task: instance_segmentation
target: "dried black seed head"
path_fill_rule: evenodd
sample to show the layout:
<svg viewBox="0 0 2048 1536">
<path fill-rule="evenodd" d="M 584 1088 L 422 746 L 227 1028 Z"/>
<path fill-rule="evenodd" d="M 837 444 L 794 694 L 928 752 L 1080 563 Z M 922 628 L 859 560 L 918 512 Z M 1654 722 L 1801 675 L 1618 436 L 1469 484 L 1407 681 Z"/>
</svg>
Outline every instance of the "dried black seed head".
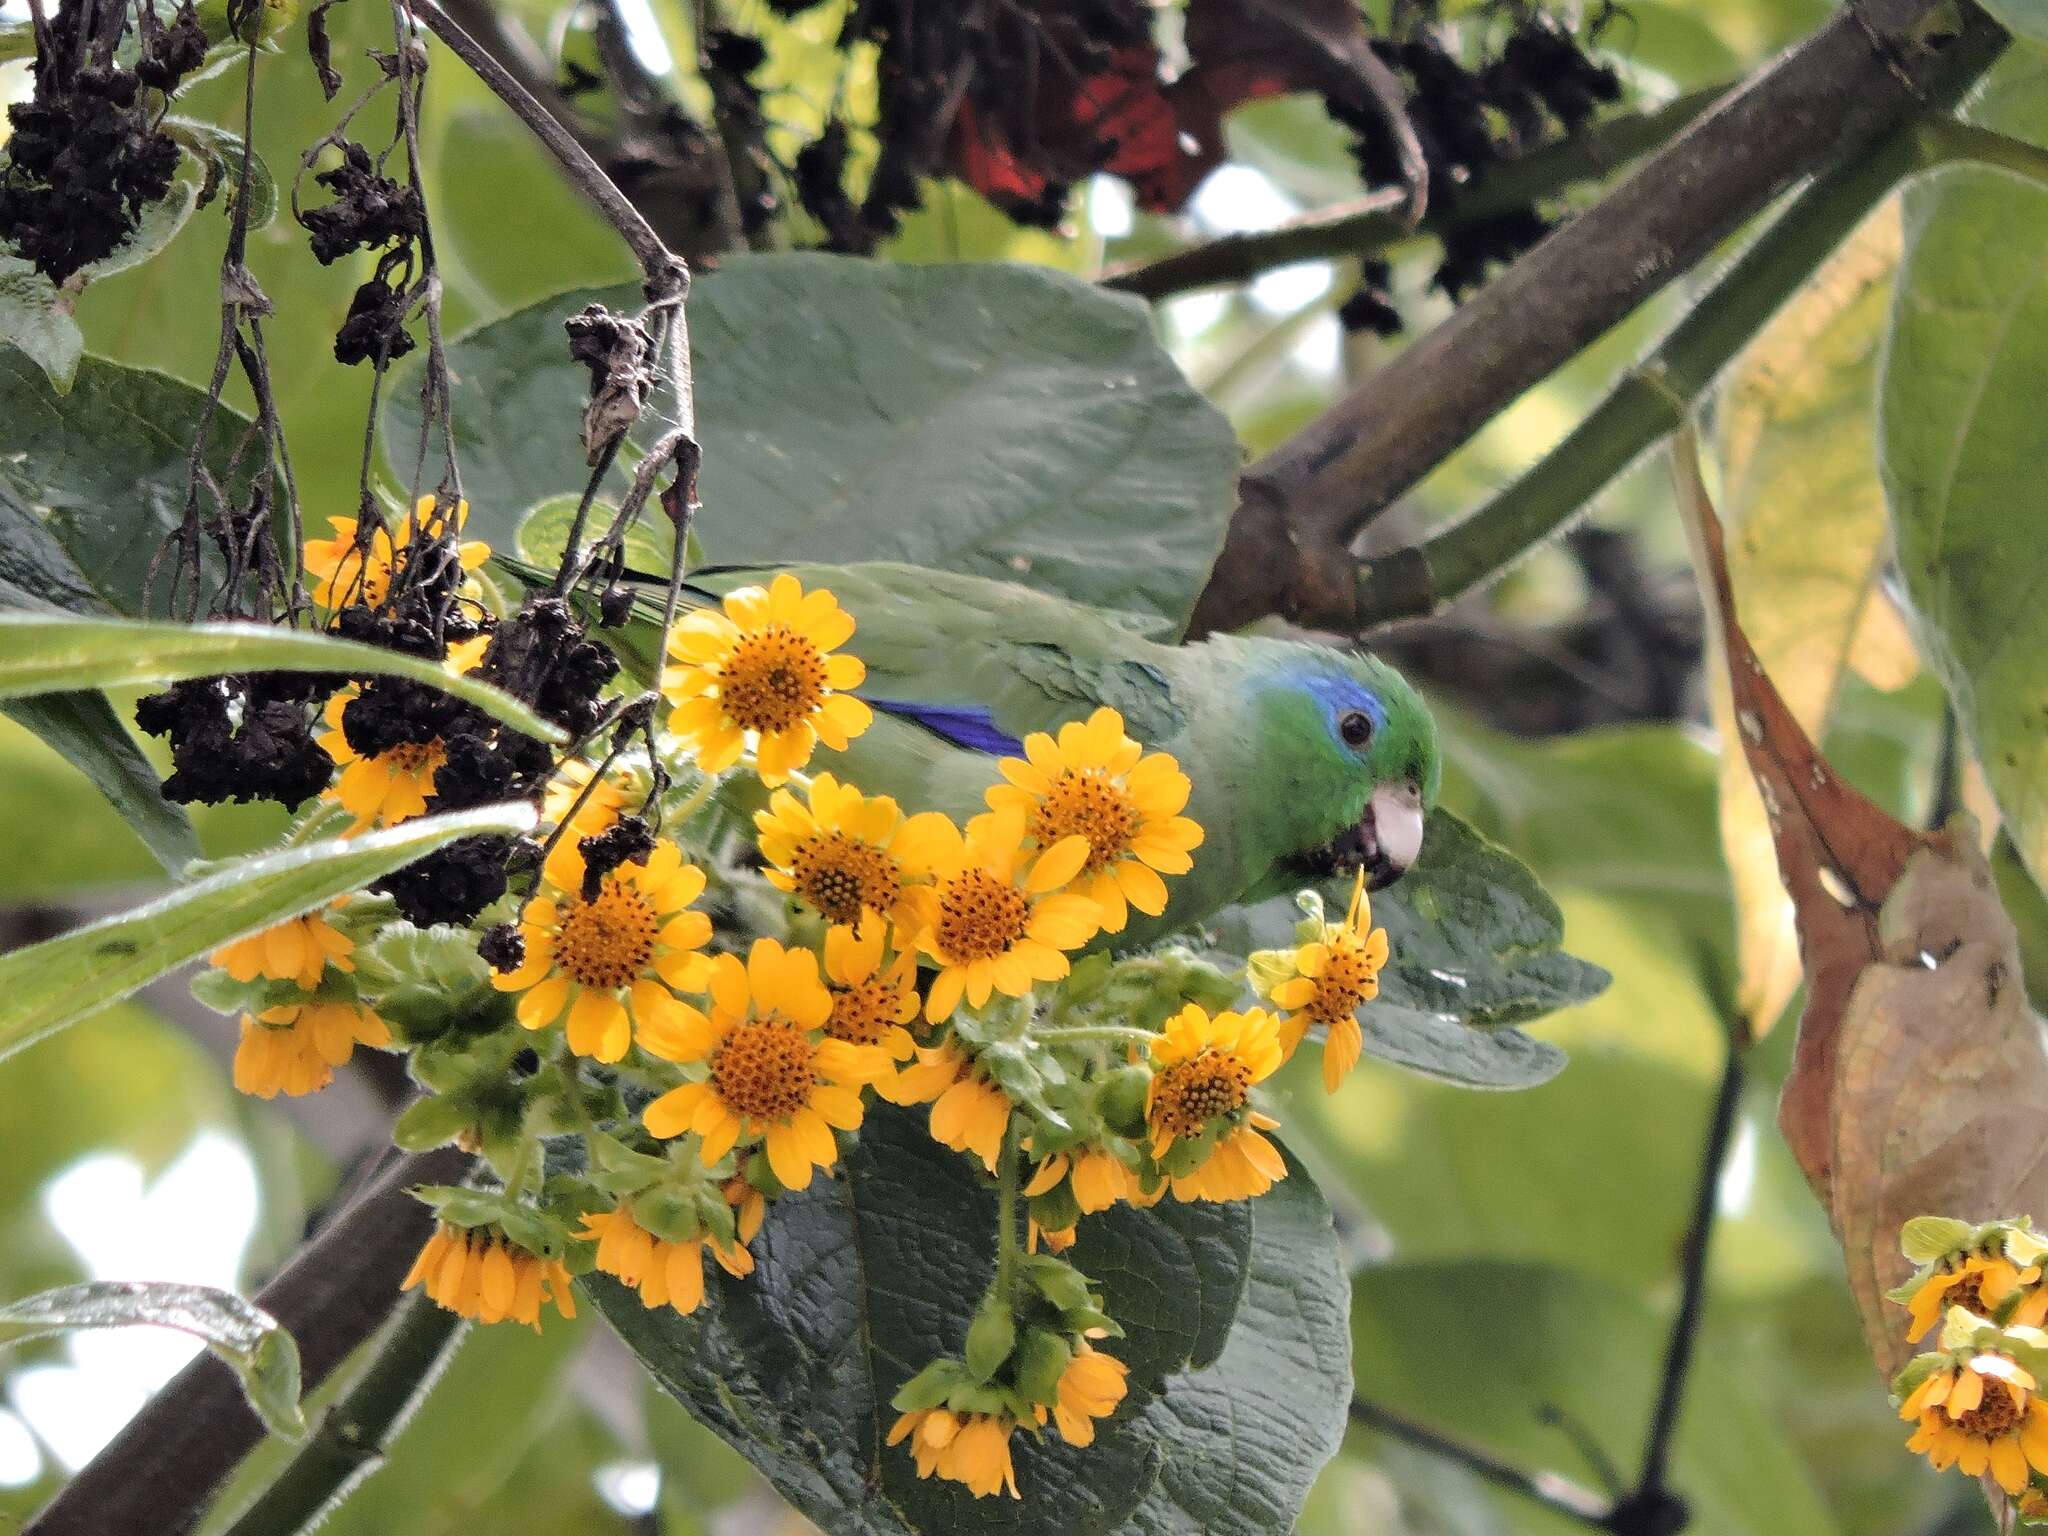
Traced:
<svg viewBox="0 0 2048 1536">
<path fill-rule="evenodd" d="M 375 276 L 355 290 L 347 316 L 336 334 L 334 354 L 338 362 L 350 366 L 367 361 L 390 361 L 407 355 L 418 344 L 405 327 L 408 305 L 403 289 Z"/>
<path fill-rule="evenodd" d="M 322 791 L 332 778 L 333 760 L 312 737 L 316 713 L 301 694 L 307 685 L 295 674 L 291 682 L 274 686 L 262 677 L 190 680 L 137 701 L 137 725 L 148 734 L 169 738 L 174 769 L 162 788 L 166 797 L 178 802 L 210 804 L 272 800 L 291 807 Z"/>
<path fill-rule="evenodd" d="M 643 817 L 626 815 L 604 831 L 578 840 L 578 849 L 586 863 L 581 893 L 586 902 L 595 901 L 605 878 L 624 863 L 644 863 L 654 850 L 656 839 L 653 830 Z"/>
<path fill-rule="evenodd" d="M 316 181 L 335 193 L 335 202 L 305 214 L 302 221 L 312 236 L 312 251 L 322 264 L 329 264 L 361 248 L 415 240 L 425 234 L 425 211 L 416 191 L 378 172 L 371 157 L 361 145 L 350 142 L 343 146 L 344 163 L 317 175 Z"/>
<path fill-rule="evenodd" d="M 512 840 L 497 835 L 463 838 L 382 878 L 374 887 L 391 895 L 402 917 L 423 928 L 438 923 L 465 924 L 505 892 L 507 882 L 506 863 Z"/>
<path fill-rule="evenodd" d="M 635 598 L 632 590 L 616 582 L 606 587 L 600 598 L 600 625 L 606 628 L 617 628 L 625 624 L 632 616 Z"/>
<path fill-rule="evenodd" d="M 517 925 L 508 922 L 493 925 L 485 929 L 479 938 L 477 947 L 479 955 L 497 972 L 506 973 L 514 971 L 524 964 L 526 952 L 523 934 Z"/>
</svg>

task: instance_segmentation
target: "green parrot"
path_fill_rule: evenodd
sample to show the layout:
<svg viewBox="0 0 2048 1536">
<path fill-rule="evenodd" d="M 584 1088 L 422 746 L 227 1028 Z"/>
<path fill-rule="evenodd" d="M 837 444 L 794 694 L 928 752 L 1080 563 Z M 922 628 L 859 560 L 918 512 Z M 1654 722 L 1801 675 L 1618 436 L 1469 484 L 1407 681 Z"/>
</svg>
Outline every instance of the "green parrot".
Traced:
<svg viewBox="0 0 2048 1536">
<path fill-rule="evenodd" d="M 1425 815 L 1437 796 L 1441 765 L 1434 722 L 1418 695 L 1393 668 L 1361 653 L 1275 639 L 1216 636 L 1188 645 L 1165 644 L 1145 634 L 1146 620 L 1094 610 L 1026 587 L 907 564 L 701 568 L 691 574 L 684 603 L 697 606 L 787 569 L 809 590 L 828 588 L 857 623 L 844 650 L 866 663 L 866 680 L 854 691 L 877 712 L 873 724 L 841 753 L 820 747 L 809 766 L 898 801 L 907 813 L 934 808 L 962 820 L 979 812 L 1004 756 L 1023 756 L 1023 738 L 1112 707 L 1147 750 L 1171 753 L 1192 783 L 1186 813 L 1204 829 L 1191 872 L 1168 880 L 1169 904 L 1157 918 L 1134 911 L 1115 947 L 1132 948 L 1202 921 L 1225 907 L 1362 867 L 1375 889 L 1399 877 L 1420 853 Z M 653 628 L 638 619 L 639 635 L 611 635 L 651 651 Z"/>
</svg>

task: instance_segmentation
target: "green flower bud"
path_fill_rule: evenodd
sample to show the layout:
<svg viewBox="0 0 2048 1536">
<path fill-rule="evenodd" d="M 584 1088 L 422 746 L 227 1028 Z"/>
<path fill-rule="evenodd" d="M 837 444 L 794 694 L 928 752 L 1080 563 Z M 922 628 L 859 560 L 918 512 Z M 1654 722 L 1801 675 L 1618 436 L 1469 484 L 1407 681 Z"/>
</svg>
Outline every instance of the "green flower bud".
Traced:
<svg viewBox="0 0 2048 1536">
<path fill-rule="evenodd" d="M 977 1381 L 988 1382 L 1009 1358 L 1016 1336 L 1015 1322 L 1008 1301 L 992 1295 L 984 1300 L 967 1334 L 965 1360 L 968 1370 Z"/>
<path fill-rule="evenodd" d="M 1140 1136 L 1144 1131 L 1146 1102 L 1152 1075 L 1148 1067 L 1134 1065 L 1117 1070 L 1103 1081 L 1098 1098 L 1098 1108 L 1104 1123 L 1119 1134 L 1128 1137 Z"/>
</svg>

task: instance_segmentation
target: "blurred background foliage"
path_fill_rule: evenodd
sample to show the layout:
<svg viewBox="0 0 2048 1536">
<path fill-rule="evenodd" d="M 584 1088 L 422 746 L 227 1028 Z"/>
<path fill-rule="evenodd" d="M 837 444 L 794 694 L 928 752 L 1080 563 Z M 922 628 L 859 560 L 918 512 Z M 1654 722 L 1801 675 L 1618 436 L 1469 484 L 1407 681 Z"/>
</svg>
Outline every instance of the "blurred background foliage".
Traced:
<svg viewBox="0 0 2048 1536">
<path fill-rule="evenodd" d="M 1617 978 L 1600 1000 L 1533 1026 L 1572 1054 L 1569 1071 L 1530 1093 L 1493 1096 L 1443 1088 L 1369 1061 L 1328 1100 L 1303 1061 L 1278 1086 L 1279 1114 L 1336 1207 L 1357 1271 L 1354 1366 L 1363 1395 L 1597 1488 L 1604 1458 L 1631 1466 L 1645 1430 L 1734 989 L 1734 927 L 1716 825 L 1717 765 L 1698 676 L 1698 610 L 1663 475 L 1639 469 L 1606 493 L 1580 532 L 1538 551 L 1496 588 L 1389 641 L 1437 702 L 1451 743 L 1445 803 L 1529 862 L 1566 910 L 1568 944 Z M 308 1105 L 248 1105 L 226 1083 L 227 1036 L 170 984 L 9 1062 L 0 1179 L 0 1295 L 86 1278 L 180 1278 L 253 1288 L 382 1131 L 399 1084 L 355 1073 Z M 1835 1248 L 1771 1122 L 1790 1024 L 1755 1053 L 1721 1197 L 1703 1345 L 1679 1434 L 1674 1479 L 1704 1536 L 1813 1536 L 1972 1530 L 1984 1519 L 1972 1488 L 1909 1459 L 1859 1338 Z M 493 1329 L 473 1336 L 395 1457 L 327 1530 L 409 1536 L 458 1531 L 723 1533 L 801 1528 L 739 1460 L 652 1388 L 602 1330 L 551 1329 L 541 1341 Z M 1263 228 L 1363 191 L 1344 139 L 1312 99 L 1288 96 L 1239 109 L 1227 123 L 1228 159 L 1176 218 L 1136 212 L 1127 189 L 1104 177 L 1079 189 L 1058 231 L 1019 228 L 964 186 L 940 183 L 879 254 L 908 262 L 1026 260 L 1088 275 L 1233 230 Z M 627 255 L 484 90 L 454 65 L 437 69 L 426 97 L 428 189 L 456 331 L 564 289 L 630 279 Z M 1192 381 L 1227 413 L 1251 455 L 1285 438 L 1400 342 L 1346 333 L 1335 315 L 1357 272 L 1342 261 L 1310 263 L 1160 304 L 1158 330 Z M 156 866 L 83 781 L 15 725 L 0 725 L 0 895 L 10 944 L 45 933 L 61 914 L 125 904 Z M 296 470 L 312 517 L 350 513 L 368 374 L 323 365 L 361 269 L 312 267 L 295 226 L 283 218 L 253 237 L 249 264 L 280 306 L 268 334 Z M 41 1344 L 0 1358 L 0 1526 L 33 1510 L 178 1360 L 84 1341 Z M 1318 1487 L 1300 1528 L 1311 1536 L 1570 1529 L 1451 1465 L 1358 1429 Z M 1630 0 L 1600 34 L 1638 106 L 1740 74 L 1823 19 L 1824 0 Z M 1470 507 L 1540 457 L 1686 300 L 1670 293 L 1505 412 L 1373 531 L 1402 539 Z M 196 215 L 160 258 L 91 285 L 76 312 L 91 351 L 197 381 L 213 355 L 222 218 Z M 1849 677 L 1826 746 L 1850 778 L 1907 821 L 1927 815 L 1943 744 L 1942 696 L 1926 678 L 1891 693 Z M 769 44 L 765 111 L 791 147 L 814 134 L 832 81 L 835 5 L 783 20 L 761 0 L 710 0 L 714 13 Z M 282 181 L 334 114 L 296 48 L 264 62 L 256 145 Z M 1449 310 L 1428 285 L 1438 253 L 1421 238 L 1394 246 L 1392 291 L 1412 336 Z M 535 44 L 571 61 L 591 43 L 589 6 L 504 0 Z M 689 5 L 652 0 L 632 7 L 643 57 L 693 57 Z M 201 816 L 210 853 L 251 846 L 274 830 L 257 815 Z M 332 13 L 340 58 L 377 44 L 386 18 L 362 4 Z M 200 85 L 186 111 L 229 122 L 239 75 Z M 701 107 L 703 82 L 671 70 L 679 100 Z"/>
</svg>

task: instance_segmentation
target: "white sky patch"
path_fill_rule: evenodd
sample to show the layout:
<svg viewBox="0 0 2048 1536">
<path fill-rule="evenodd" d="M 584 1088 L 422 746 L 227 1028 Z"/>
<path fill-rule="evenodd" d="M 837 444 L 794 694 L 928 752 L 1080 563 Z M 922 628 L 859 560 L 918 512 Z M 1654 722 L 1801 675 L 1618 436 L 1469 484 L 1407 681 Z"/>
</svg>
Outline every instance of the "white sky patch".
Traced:
<svg viewBox="0 0 2048 1536">
<path fill-rule="evenodd" d="M 624 26 L 628 45 L 638 60 L 652 75 L 665 76 L 674 68 L 674 61 L 649 0 L 617 0 L 616 12 Z"/>
<path fill-rule="evenodd" d="M 41 1469 L 42 1458 L 34 1437 L 22 1419 L 11 1411 L 0 1409 L 0 1488 L 19 1488 L 35 1481 Z"/>
<path fill-rule="evenodd" d="M 1722 1215 L 1739 1216 L 1747 1210 L 1754 1194 L 1758 1170 L 1758 1136 L 1754 1120 L 1744 1119 L 1739 1124 L 1718 1182 L 1717 1201 Z"/>
<path fill-rule="evenodd" d="M 660 1494 L 661 1472 L 653 1461 L 610 1461 L 598 1467 L 593 1474 L 594 1485 L 602 1498 L 621 1515 L 631 1518 L 645 1517 L 655 1509 Z"/>
<path fill-rule="evenodd" d="M 1299 209 L 1268 176 L 1248 166 L 1228 164 L 1219 167 L 1203 182 L 1189 201 L 1188 210 L 1197 224 L 1207 232 L 1217 234 L 1242 233 L 1269 230 L 1293 216 Z"/>
<path fill-rule="evenodd" d="M 1264 273 L 1251 284 L 1249 291 L 1251 302 L 1257 308 L 1271 315 L 1282 316 L 1293 313 L 1325 295 L 1334 284 L 1331 263 L 1318 261 L 1293 264 Z"/>
<path fill-rule="evenodd" d="M 1129 236 L 1134 226 L 1135 200 L 1129 187 L 1118 178 L 1099 173 L 1090 180 L 1087 196 L 1087 212 L 1090 223 L 1098 235 L 1106 239 L 1117 239 Z"/>
<path fill-rule="evenodd" d="M 95 1154 L 53 1177 L 42 1195 L 45 1216 L 73 1247 L 93 1280 L 178 1281 L 232 1290 L 257 1217 L 259 1197 L 254 1169 L 244 1148 L 225 1134 L 204 1131 L 155 1181 L 145 1187 L 140 1166 L 127 1155 Z M 82 1331 L 67 1337 L 68 1361 L 21 1369 L 10 1381 L 13 1407 L 66 1467 L 76 1471 L 119 1431 L 130 1416 L 202 1346 L 195 1338 L 167 1329 L 140 1327 Z"/>
</svg>

